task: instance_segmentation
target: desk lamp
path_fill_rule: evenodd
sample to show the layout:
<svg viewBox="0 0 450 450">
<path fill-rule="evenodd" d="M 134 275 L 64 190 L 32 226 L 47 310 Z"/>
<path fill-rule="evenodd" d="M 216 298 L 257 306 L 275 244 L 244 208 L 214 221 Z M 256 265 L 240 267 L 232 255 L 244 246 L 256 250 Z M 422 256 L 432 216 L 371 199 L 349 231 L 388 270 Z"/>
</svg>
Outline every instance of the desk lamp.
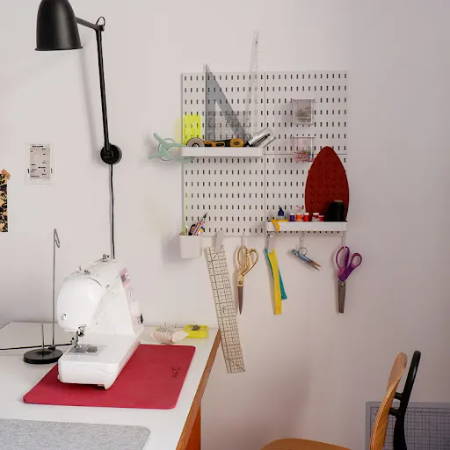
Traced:
<svg viewBox="0 0 450 450">
<path fill-rule="evenodd" d="M 101 158 L 105 163 L 110 165 L 110 182 L 111 242 L 111 256 L 115 259 L 114 218 L 114 199 L 113 176 L 113 165 L 121 161 L 122 153 L 118 146 L 110 144 L 109 137 L 106 98 L 105 78 L 104 73 L 102 38 L 102 34 L 105 28 L 105 21 L 104 17 L 100 17 L 95 24 L 76 17 L 72 8 L 68 0 L 42 0 L 39 7 L 37 19 L 36 42 L 36 50 L 40 51 L 73 50 L 82 48 L 77 24 L 87 27 L 95 31 L 97 43 L 98 62 L 103 123 L 104 145 L 100 153 Z"/>
</svg>

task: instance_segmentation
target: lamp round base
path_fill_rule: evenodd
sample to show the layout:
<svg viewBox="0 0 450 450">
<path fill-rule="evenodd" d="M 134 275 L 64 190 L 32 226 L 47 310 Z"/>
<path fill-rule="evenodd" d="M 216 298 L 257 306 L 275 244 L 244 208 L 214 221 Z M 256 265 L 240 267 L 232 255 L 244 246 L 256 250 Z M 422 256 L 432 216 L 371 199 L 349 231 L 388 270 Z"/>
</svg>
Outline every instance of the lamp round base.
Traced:
<svg viewBox="0 0 450 450">
<path fill-rule="evenodd" d="M 100 154 L 102 161 L 106 163 L 107 164 L 113 165 L 117 163 L 121 160 L 122 156 L 122 152 L 121 152 L 120 148 L 110 143 L 109 150 L 102 148 Z"/>
<path fill-rule="evenodd" d="M 63 352 L 59 350 L 52 347 L 48 347 L 43 349 L 41 348 L 29 351 L 25 353 L 23 358 L 24 362 L 31 364 L 48 364 L 56 362 L 62 356 Z"/>
</svg>

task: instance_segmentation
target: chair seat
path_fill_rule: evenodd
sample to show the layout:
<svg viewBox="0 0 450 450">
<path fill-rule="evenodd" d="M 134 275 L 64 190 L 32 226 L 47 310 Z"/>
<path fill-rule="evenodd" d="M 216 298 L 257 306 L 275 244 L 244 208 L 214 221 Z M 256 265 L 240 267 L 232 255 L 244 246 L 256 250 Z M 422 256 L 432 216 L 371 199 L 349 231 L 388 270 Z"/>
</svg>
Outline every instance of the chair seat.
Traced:
<svg viewBox="0 0 450 450">
<path fill-rule="evenodd" d="M 348 448 L 331 444 L 321 442 L 302 439 L 280 439 L 272 442 L 263 447 L 261 450 L 350 450 Z"/>
</svg>

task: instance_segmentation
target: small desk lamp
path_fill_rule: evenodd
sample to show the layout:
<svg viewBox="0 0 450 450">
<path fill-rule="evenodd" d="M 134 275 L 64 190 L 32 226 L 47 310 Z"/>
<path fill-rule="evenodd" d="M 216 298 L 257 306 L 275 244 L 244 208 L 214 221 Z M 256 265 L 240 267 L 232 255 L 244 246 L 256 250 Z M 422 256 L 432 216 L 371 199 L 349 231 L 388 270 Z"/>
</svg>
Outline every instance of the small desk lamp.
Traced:
<svg viewBox="0 0 450 450">
<path fill-rule="evenodd" d="M 111 256 L 115 259 L 114 217 L 113 165 L 119 162 L 122 156 L 121 150 L 116 146 L 109 142 L 109 136 L 106 99 L 102 41 L 102 33 L 105 27 L 105 21 L 104 17 L 100 17 L 95 24 L 89 22 L 83 19 L 77 18 L 68 0 L 42 0 L 40 4 L 37 19 L 36 42 L 36 50 L 41 51 L 68 50 L 81 49 L 82 47 L 80 40 L 77 23 L 91 29 L 96 33 L 100 87 L 103 122 L 104 145 L 100 152 L 101 158 L 105 163 L 110 165 L 110 190 L 111 234 Z"/>
</svg>

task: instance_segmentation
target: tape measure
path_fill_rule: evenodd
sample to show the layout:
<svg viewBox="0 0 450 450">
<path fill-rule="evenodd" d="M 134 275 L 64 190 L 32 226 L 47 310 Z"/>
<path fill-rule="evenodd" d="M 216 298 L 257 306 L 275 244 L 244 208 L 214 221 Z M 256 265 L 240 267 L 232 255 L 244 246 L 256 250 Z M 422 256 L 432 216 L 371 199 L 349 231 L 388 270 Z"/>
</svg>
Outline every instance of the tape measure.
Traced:
<svg viewBox="0 0 450 450">
<path fill-rule="evenodd" d="M 205 147 L 204 140 L 200 138 L 195 137 L 190 139 L 189 139 L 186 144 L 189 147 Z"/>
<path fill-rule="evenodd" d="M 245 372 L 245 368 L 240 341 L 236 315 L 237 313 L 229 276 L 225 252 L 223 246 L 220 246 L 218 250 L 213 247 L 206 248 L 206 259 L 213 295 L 218 323 L 221 335 L 221 341 L 222 349 L 228 373 L 234 373 Z"/>
</svg>

